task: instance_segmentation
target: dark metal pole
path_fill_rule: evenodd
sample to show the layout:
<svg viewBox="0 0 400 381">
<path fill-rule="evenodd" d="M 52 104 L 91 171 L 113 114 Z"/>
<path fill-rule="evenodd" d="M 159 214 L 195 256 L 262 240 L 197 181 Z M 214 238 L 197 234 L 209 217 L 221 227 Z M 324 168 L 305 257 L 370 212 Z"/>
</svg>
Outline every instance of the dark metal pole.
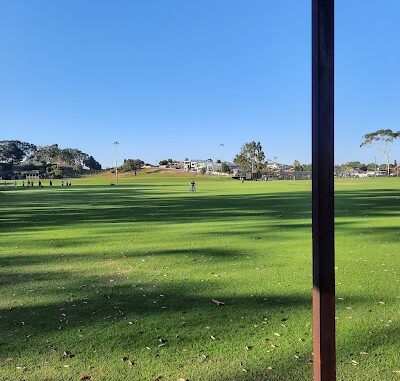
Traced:
<svg viewBox="0 0 400 381">
<path fill-rule="evenodd" d="M 313 340 L 314 362 L 314 381 L 332 381 L 336 379 L 335 317 L 335 288 L 334 265 L 334 0 L 312 0 L 312 168 L 312 190 L 313 278 Z"/>
</svg>

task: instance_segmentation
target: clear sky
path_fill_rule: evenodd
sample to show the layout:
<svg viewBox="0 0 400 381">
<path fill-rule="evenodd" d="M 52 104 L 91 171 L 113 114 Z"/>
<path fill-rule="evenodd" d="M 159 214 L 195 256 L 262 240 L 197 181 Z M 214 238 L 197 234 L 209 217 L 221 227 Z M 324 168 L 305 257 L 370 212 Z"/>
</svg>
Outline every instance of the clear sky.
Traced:
<svg viewBox="0 0 400 381">
<path fill-rule="evenodd" d="M 224 160 L 230 160 L 245 141 L 261 140 L 267 158 L 277 157 L 280 162 L 292 163 L 294 159 L 310 163 L 311 117 L 311 0 L 114 0 L 110 1 L 90 0 L 0 0 L 0 139 L 18 139 L 41 145 L 57 143 L 62 147 L 76 147 L 95 156 L 104 166 L 111 166 L 113 158 L 113 141 L 120 141 L 120 158 L 141 158 L 151 163 L 165 158 L 220 158 L 219 142 L 225 143 Z M 336 163 L 353 160 L 374 161 L 375 152 L 359 147 L 362 134 L 381 128 L 400 130 L 400 0 L 336 0 Z M 392 156 L 400 160 L 399 143 Z"/>
</svg>

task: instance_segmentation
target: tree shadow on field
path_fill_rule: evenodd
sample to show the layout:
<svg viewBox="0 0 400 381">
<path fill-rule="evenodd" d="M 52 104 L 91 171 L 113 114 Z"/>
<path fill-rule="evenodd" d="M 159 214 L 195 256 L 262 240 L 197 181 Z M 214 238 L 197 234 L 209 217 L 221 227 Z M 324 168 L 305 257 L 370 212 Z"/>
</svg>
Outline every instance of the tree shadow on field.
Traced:
<svg viewBox="0 0 400 381">
<path fill-rule="evenodd" d="M 25 358 L 32 356 L 38 361 L 47 361 L 62 356 L 63 351 L 72 351 L 83 363 L 84 368 L 91 364 L 93 357 L 117 362 L 124 366 L 120 360 L 121 356 L 134 352 L 139 360 L 144 353 L 150 352 L 155 361 L 180 353 L 171 367 L 171 373 L 179 371 L 178 365 L 184 367 L 196 358 L 197 364 L 216 367 L 215 378 L 211 377 L 205 380 L 242 381 L 259 380 L 298 381 L 311 377 L 311 333 L 310 328 L 311 314 L 311 297 L 305 293 L 285 294 L 244 295 L 226 294 L 217 287 L 210 287 L 204 283 L 191 281 L 151 282 L 137 281 L 126 284 L 123 277 L 113 276 L 113 282 L 107 277 L 77 275 L 72 278 L 66 271 L 46 274 L 48 282 L 33 291 L 31 297 L 33 304 L 38 296 L 60 301 L 16 306 L 0 309 L 0 359 L 18 356 L 19 362 L 23 363 Z M 374 334 L 365 337 L 366 327 L 354 327 L 351 337 L 341 339 L 338 346 L 339 362 L 348 361 L 348 353 L 365 347 L 366 343 L 376 349 L 380 346 L 395 345 L 400 333 L 398 324 L 389 328 L 384 327 L 374 330 Z M 367 301 L 361 296 L 351 298 L 353 305 L 361 306 Z M 29 279 L 40 281 L 37 273 L 23 273 Z M 218 306 L 211 301 L 212 297 L 224 301 L 225 306 Z M 194 373 L 188 379 L 201 380 Z M 221 361 L 228 361 L 229 367 L 221 366 Z M 384 354 L 382 350 L 382 355 L 375 360 L 379 363 Z M 274 332 L 280 332 L 281 336 L 277 337 Z M 252 346 L 251 350 L 246 350 L 246 346 Z M 203 354 L 207 355 L 206 360 L 202 359 Z M 160 341 L 166 345 L 160 347 Z M 165 368 L 161 361 L 159 366 Z"/>
<path fill-rule="evenodd" d="M 111 261 L 116 261 L 120 259 L 124 259 L 128 260 L 145 258 L 149 259 L 162 256 L 168 257 L 169 256 L 178 257 L 182 259 L 189 258 L 193 261 L 202 259 L 225 260 L 236 258 L 244 255 L 236 249 L 225 250 L 212 247 L 208 248 L 172 249 L 164 249 L 143 251 L 137 252 L 127 251 L 120 253 L 101 253 L 85 252 L 81 250 L 77 253 L 38 254 L 16 255 L 0 255 L 0 276 L 5 269 L 26 268 L 34 266 L 39 266 L 50 267 L 56 263 L 63 266 L 84 264 L 86 266 L 92 264 L 100 265 Z M 8 279 L 5 275 L 3 278 Z M 11 281 L 9 284 L 13 284 Z"/>
<path fill-rule="evenodd" d="M 28 197 L 21 192 L 15 192 L 8 202 L 12 209 L 6 207 L 0 210 L 0 220 L 3 221 L 0 232 L 15 232 L 33 229 L 52 229 L 70 225 L 116 223 L 132 223 L 147 222 L 184 224 L 194 222 L 247 220 L 284 221 L 296 219 L 311 220 L 311 192 L 288 192 L 234 195 L 185 194 L 171 192 L 164 194 L 157 194 L 152 187 L 124 187 L 105 192 L 103 187 L 98 188 L 90 186 L 79 190 L 79 192 L 53 192 L 45 193 L 38 192 Z M 376 189 L 357 191 L 336 191 L 336 217 L 380 217 L 393 214 L 398 210 L 399 194 L 392 189 Z"/>
<path fill-rule="evenodd" d="M 23 277 L 40 283 L 30 294 L 31 303 L 27 305 L 18 305 L 0 310 L 1 319 L 0 332 L 0 357 L 4 359 L 17 355 L 21 358 L 37 354 L 45 358 L 56 346 L 61 352 L 68 349 L 79 352 L 87 350 L 88 342 L 77 340 L 77 330 L 90 337 L 90 343 L 94 345 L 98 351 L 106 353 L 108 348 L 118 348 L 122 355 L 132 350 L 132 345 L 146 352 L 146 347 L 155 347 L 157 352 L 165 351 L 181 351 L 189 346 L 211 352 L 213 346 L 218 345 L 228 348 L 245 332 L 250 342 L 255 334 L 264 337 L 264 332 L 255 329 L 254 324 L 259 324 L 262 328 L 267 315 L 269 327 L 265 332 L 265 340 L 272 335 L 273 330 L 284 320 L 288 324 L 295 324 L 295 316 L 301 311 L 308 311 L 310 307 L 310 298 L 306 295 L 263 295 L 245 296 L 231 292 L 224 294 L 219 287 L 212 287 L 206 283 L 187 280 L 165 282 L 146 282 L 139 280 L 127 284 L 122 276 L 106 277 L 75 275 L 72 279 L 68 272 L 61 271 L 44 274 L 44 278 L 36 273 L 23 272 Z M 211 298 L 218 298 L 224 301 L 225 305 L 221 307 L 212 302 Z M 165 339 L 169 345 L 165 348 L 158 348 L 160 338 Z M 210 340 L 210 335 L 218 336 L 216 341 Z M 35 301 L 45 297 L 46 303 Z M 309 332 L 303 329 L 306 340 Z M 306 345 L 300 341 L 299 346 Z M 14 278 L 6 278 L 13 282 Z M 55 299 L 62 301 L 50 302 Z"/>
</svg>

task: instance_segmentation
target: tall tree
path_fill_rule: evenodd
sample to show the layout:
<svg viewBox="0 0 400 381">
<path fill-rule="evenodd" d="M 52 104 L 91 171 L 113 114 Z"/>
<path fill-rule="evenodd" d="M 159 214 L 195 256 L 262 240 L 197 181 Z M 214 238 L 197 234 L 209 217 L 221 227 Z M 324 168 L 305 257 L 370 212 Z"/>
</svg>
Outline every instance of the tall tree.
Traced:
<svg viewBox="0 0 400 381">
<path fill-rule="evenodd" d="M 101 164 L 95 160 L 93 156 L 89 156 L 89 157 L 85 159 L 83 163 L 84 165 L 85 166 L 91 170 L 101 170 L 102 168 Z"/>
<path fill-rule="evenodd" d="M 13 163 L 17 163 L 23 160 L 27 160 L 31 159 L 37 149 L 37 147 L 33 144 L 16 140 L 12 140 L 10 141 L 0 141 L 0 160 L 6 162 Z"/>
<path fill-rule="evenodd" d="M 236 155 L 234 159 L 234 163 L 242 168 L 247 171 L 258 172 L 262 170 L 265 164 L 265 155 L 263 151 L 261 143 L 253 141 L 252 142 L 248 142 L 244 144 L 241 148 L 240 152 Z"/>
<path fill-rule="evenodd" d="M 293 166 L 296 172 L 297 171 L 303 171 L 303 167 L 301 163 L 297 160 L 295 160 L 294 159 Z"/>
<path fill-rule="evenodd" d="M 360 147 L 364 146 L 368 146 L 377 148 L 383 155 L 385 159 L 387 167 L 387 175 L 390 176 L 390 167 L 389 158 L 392 146 L 396 139 L 400 138 L 400 131 L 395 132 L 390 129 L 385 130 L 381 129 L 364 135 L 363 137 L 363 141 L 360 146 Z"/>
<path fill-rule="evenodd" d="M 142 160 L 138 159 L 127 159 L 124 163 L 120 168 L 121 171 L 125 172 L 132 171 L 136 171 L 141 169 L 144 164 L 144 163 Z"/>
<path fill-rule="evenodd" d="M 57 144 L 52 144 L 54 145 L 40 147 L 36 152 L 35 155 L 34 159 L 38 162 L 44 163 L 47 164 L 59 164 L 61 151 Z"/>
</svg>

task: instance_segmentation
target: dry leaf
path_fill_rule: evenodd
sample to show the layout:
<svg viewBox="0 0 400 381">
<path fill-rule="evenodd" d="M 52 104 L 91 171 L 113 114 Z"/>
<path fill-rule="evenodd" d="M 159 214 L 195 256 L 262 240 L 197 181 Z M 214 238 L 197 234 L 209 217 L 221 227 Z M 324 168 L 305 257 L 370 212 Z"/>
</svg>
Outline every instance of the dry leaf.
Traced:
<svg viewBox="0 0 400 381">
<path fill-rule="evenodd" d="M 212 299 L 212 302 L 219 306 L 225 305 L 225 303 L 221 301 L 214 299 Z"/>
</svg>

